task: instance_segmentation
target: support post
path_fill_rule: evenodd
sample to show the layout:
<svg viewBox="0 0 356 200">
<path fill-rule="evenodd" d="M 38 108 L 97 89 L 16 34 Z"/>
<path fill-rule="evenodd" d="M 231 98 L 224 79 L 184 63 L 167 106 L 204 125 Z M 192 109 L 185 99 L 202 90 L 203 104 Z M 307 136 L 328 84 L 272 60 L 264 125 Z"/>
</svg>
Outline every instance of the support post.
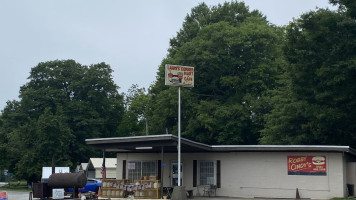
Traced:
<svg viewBox="0 0 356 200">
<path fill-rule="evenodd" d="M 174 187 L 174 189 L 172 195 L 172 200 L 185 200 L 187 199 L 185 187 L 183 186 L 181 186 L 181 103 L 180 99 L 181 95 L 181 87 L 177 87 L 179 88 L 178 91 L 178 186 Z"/>
<path fill-rule="evenodd" d="M 164 166 L 163 168 L 164 160 L 164 148 L 165 147 L 161 146 L 161 182 L 160 187 L 161 195 L 160 195 L 162 199 L 163 195 L 163 186 L 164 180 L 163 182 L 164 177 L 163 179 L 164 171 Z"/>
<path fill-rule="evenodd" d="M 52 174 L 56 173 L 55 172 L 55 158 L 53 154 L 52 159 Z"/>
<path fill-rule="evenodd" d="M 181 87 L 178 87 L 178 186 L 181 186 Z"/>
</svg>

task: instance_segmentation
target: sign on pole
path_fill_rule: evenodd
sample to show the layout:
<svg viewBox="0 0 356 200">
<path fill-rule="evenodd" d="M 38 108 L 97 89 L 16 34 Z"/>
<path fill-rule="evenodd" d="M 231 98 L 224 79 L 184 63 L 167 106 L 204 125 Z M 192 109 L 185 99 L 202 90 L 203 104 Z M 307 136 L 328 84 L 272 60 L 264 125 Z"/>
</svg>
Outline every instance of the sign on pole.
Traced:
<svg viewBox="0 0 356 200">
<path fill-rule="evenodd" d="M 171 86 L 188 87 L 194 87 L 194 67 L 184 66 L 167 64 L 165 66 L 165 85 Z"/>
<path fill-rule="evenodd" d="M 165 85 L 172 86 L 178 86 L 178 186 L 181 186 L 181 101 L 180 103 L 181 95 L 181 87 L 194 87 L 194 67 L 175 65 L 166 64 L 165 67 Z"/>
</svg>

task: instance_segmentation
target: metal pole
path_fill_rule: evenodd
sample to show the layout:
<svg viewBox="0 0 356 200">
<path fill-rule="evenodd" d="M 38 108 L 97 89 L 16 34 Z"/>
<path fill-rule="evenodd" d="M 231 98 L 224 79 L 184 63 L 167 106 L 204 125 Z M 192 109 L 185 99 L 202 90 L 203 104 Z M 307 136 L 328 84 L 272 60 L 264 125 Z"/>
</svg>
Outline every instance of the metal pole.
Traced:
<svg viewBox="0 0 356 200">
<path fill-rule="evenodd" d="M 148 134 L 148 120 L 149 119 L 145 118 L 146 126 L 146 137 Z"/>
<path fill-rule="evenodd" d="M 178 186 L 181 186 L 181 101 L 181 87 L 177 87 L 179 88 L 178 91 Z"/>
<path fill-rule="evenodd" d="M 55 174 L 55 158 L 53 154 L 52 159 L 52 174 Z"/>
</svg>

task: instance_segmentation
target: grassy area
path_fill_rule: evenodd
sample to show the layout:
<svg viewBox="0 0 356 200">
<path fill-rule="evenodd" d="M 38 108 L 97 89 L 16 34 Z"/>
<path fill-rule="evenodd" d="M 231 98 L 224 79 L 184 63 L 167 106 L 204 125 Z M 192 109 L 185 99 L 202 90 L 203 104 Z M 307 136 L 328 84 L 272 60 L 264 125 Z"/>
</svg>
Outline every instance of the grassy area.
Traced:
<svg viewBox="0 0 356 200">
<path fill-rule="evenodd" d="M 26 181 L 10 181 L 12 182 L 7 182 L 7 184 L 1 187 L 0 186 L 0 190 L 6 190 L 23 191 L 32 191 L 32 189 L 29 189 L 27 185 Z"/>
</svg>

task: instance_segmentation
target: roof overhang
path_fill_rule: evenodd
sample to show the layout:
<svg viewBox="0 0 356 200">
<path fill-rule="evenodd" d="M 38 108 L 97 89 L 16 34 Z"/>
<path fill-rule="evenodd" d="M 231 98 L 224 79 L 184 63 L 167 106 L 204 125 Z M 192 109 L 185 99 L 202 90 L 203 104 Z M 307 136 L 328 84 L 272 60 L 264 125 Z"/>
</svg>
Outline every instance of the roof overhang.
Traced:
<svg viewBox="0 0 356 200">
<path fill-rule="evenodd" d="M 176 153 L 178 145 L 178 137 L 170 134 L 166 134 L 164 135 L 154 135 L 144 136 L 122 137 L 104 138 L 88 139 L 85 140 L 87 144 L 107 152 L 115 152 L 120 153 L 124 152 L 133 153 L 158 153 L 162 151 L 162 147 L 165 153 Z M 339 146 L 317 145 L 209 145 L 182 138 L 181 139 L 181 152 L 185 153 L 194 152 L 337 152 L 350 154 L 356 157 L 356 151 L 348 146 Z"/>
<path fill-rule="evenodd" d="M 153 135 L 145 136 L 123 137 L 105 138 L 87 139 L 85 140 L 87 144 L 92 146 L 95 148 L 102 149 L 108 152 L 125 152 L 148 153 L 156 153 L 161 152 L 163 147 L 164 152 L 177 152 L 178 142 L 178 137 L 170 134 L 164 135 Z M 211 151 L 211 146 L 204 144 L 196 142 L 183 138 L 181 138 L 181 152 L 206 152 Z"/>
<path fill-rule="evenodd" d="M 226 151 L 233 152 L 286 152 L 337 152 L 348 153 L 356 156 L 356 151 L 348 146 L 339 146 L 317 145 L 214 145 L 210 147 L 212 147 L 212 151 L 217 152 L 228 152 Z"/>
</svg>

